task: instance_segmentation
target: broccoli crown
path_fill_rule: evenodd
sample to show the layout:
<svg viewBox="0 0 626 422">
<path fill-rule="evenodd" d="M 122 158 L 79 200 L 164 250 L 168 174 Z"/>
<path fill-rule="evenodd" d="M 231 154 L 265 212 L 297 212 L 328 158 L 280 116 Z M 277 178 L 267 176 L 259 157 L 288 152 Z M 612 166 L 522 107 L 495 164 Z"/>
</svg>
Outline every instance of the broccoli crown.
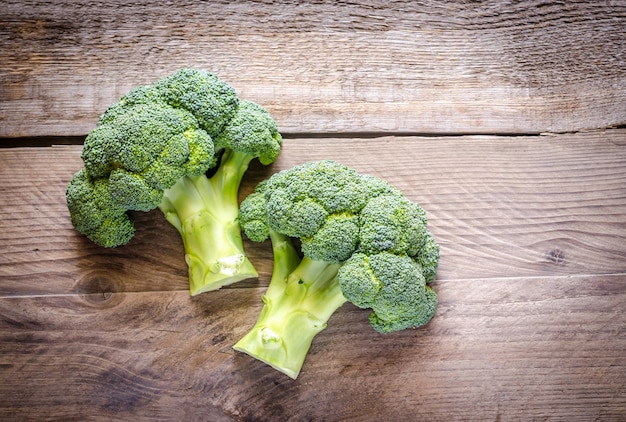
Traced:
<svg viewBox="0 0 626 422">
<path fill-rule="evenodd" d="M 97 231 L 81 229 L 106 220 L 112 206 L 117 214 L 121 210 L 149 211 L 157 207 L 163 198 L 163 192 L 184 176 L 200 176 L 217 165 L 220 150 L 227 148 L 245 151 L 252 158 L 258 157 L 264 165 L 275 160 L 280 150 L 282 139 L 278 133 L 276 124 L 262 107 L 246 101 L 240 101 L 232 87 L 207 71 L 184 68 L 153 83 L 133 89 L 108 108 L 100 118 L 97 125 L 86 137 L 82 153 L 85 168 L 68 185 L 67 202 L 75 227 L 98 244 L 112 246 L 126 243 L 130 237 L 120 235 L 117 243 L 96 235 Z M 81 185 L 80 190 L 107 184 L 107 200 L 94 202 L 88 212 L 80 202 L 85 196 L 74 195 L 74 184 Z M 100 193 L 94 192 L 87 196 L 100 197 Z M 85 184 L 85 177 L 90 178 L 90 184 Z"/>
<path fill-rule="evenodd" d="M 234 116 L 215 140 L 216 148 L 223 149 L 227 149 L 245 154 L 252 157 L 257 157 L 262 164 L 266 165 L 275 161 L 280 152 L 282 144 L 282 138 L 278 131 L 276 123 L 265 109 L 251 101 L 244 100 L 239 103 L 239 106 Z"/>
<path fill-rule="evenodd" d="M 437 301 L 434 293 L 426 284 L 434 280 L 439 258 L 439 247 L 428 230 L 425 212 L 418 204 L 412 202 L 397 189 L 382 179 L 369 175 L 362 175 L 348 167 L 329 160 L 307 163 L 275 174 L 260 184 L 242 203 L 240 209 L 240 223 L 246 235 L 253 241 L 264 241 L 272 231 L 288 236 L 300 239 L 302 254 L 312 260 L 343 264 L 340 269 L 337 278 L 346 299 L 363 308 L 372 308 L 370 323 L 379 332 L 388 332 L 425 324 L 433 316 Z"/>
</svg>

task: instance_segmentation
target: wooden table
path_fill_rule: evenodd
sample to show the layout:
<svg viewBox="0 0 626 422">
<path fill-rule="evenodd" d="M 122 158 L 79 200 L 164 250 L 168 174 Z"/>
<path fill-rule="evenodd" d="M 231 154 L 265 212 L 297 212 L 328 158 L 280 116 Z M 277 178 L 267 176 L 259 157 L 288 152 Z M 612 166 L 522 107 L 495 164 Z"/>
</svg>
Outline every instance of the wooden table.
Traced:
<svg viewBox="0 0 626 422">
<path fill-rule="evenodd" d="M 414 421 L 499 420 L 613 421 L 626 420 L 626 2 L 444 2 L 368 1 L 360 5 L 340 2 L 268 2 L 56 1 L 4 0 L 0 6 L 0 138 L 0 226 L 0 420 Z M 81 165 L 81 143 L 106 107 L 134 86 L 151 82 L 184 66 L 208 69 L 235 87 L 240 97 L 259 102 L 273 114 L 286 140 L 279 160 L 268 168 L 254 162 L 242 183 L 242 197 L 273 172 L 314 159 L 333 159 L 388 180 L 425 208 L 433 234 L 441 246 L 440 269 L 434 287 L 441 299 L 437 314 L 428 326 L 383 336 L 368 327 L 367 312 L 347 303 L 332 316 L 328 328 L 316 337 L 300 377 L 294 381 L 250 357 L 233 351 L 232 344 L 254 324 L 270 274 L 272 259 L 269 244 L 244 244 L 260 273 L 259 278 L 190 299 L 181 238 L 157 211 L 136 214 L 137 234 L 129 245 L 109 250 L 95 246 L 72 229 L 65 203 L 65 186 Z"/>
</svg>

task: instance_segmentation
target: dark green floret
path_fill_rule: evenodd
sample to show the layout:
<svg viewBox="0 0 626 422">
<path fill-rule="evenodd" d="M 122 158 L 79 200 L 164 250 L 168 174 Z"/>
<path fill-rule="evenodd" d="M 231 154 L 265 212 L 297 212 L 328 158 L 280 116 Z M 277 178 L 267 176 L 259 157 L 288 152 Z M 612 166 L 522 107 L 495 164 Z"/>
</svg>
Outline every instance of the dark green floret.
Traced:
<svg viewBox="0 0 626 422">
<path fill-rule="evenodd" d="M 129 217 L 126 209 L 115 202 L 111 195 L 107 179 L 92 179 L 83 168 L 73 178 L 67 189 L 67 200 L 72 209 L 71 220 L 76 229 L 82 233 L 99 239 L 101 245 L 105 247 L 112 247 L 129 242 L 135 232 L 134 226 Z"/>
<path fill-rule="evenodd" d="M 75 175 L 67 188 L 67 203 L 74 227 L 98 245 L 112 247 L 127 244 L 134 234 L 134 226 L 127 211 L 150 211 L 158 207 L 181 235 L 189 268 L 190 291 L 193 295 L 258 275 L 244 252 L 238 217 L 238 194 L 241 181 L 251 161 L 257 157 L 264 166 L 274 161 L 280 152 L 282 140 L 275 123 L 267 111 L 255 103 L 239 100 L 233 88 L 216 76 L 205 71 L 184 68 L 149 85 L 136 87 L 109 107 L 100 118 L 97 125 L 86 137 L 82 154 L 84 168 Z"/>
<path fill-rule="evenodd" d="M 278 173 L 259 184 L 240 206 L 240 223 L 245 233 L 252 241 L 261 242 L 270 237 L 274 255 L 274 268 L 268 289 L 263 297 L 264 306 L 254 327 L 233 347 L 266 363 L 293 378 L 298 375 L 315 335 L 325 328 L 329 318 L 346 300 L 361 308 L 372 309 L 368 322 L 377 332 L 386 333 L 424 325 L 434 316 L 438 297 L 429 285 L 435 278 L 439 256 L 439 247 L 428 230 L 426 215 L 423 209 L 385 181 L 373 176 L 360 174 L 348 167 L 333 161 L 318 161 L 304 164 Z M 299 239 L 300 249 L 294 247 L 293 238 Z"/>
</svg>

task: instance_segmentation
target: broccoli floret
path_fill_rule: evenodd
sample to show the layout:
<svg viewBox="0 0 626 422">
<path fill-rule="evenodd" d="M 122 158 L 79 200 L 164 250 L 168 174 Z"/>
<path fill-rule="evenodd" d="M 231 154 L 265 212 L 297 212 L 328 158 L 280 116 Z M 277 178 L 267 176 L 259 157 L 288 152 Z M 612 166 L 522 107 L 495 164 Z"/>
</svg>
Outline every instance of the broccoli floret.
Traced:
<svg viewBox="0 0 626 422">
<path fill-rule="evenodd" d="M 112 247 L 123 245 L 132 238 L 135 229 L 127 211 L 148 211 L 159 208 L 181 235 L 189 268 L 190 292 L 193 296 L 258 274 L 245 254 L 238 218 L 238 196 L 240 183 L 251 161 L 256 157 L 264 165 L 272 163 L 280 153 L 282 141 L 276 124 L 267 111 L 255 103 L 239 100 L 233 88 L 207 71 L 184 68 L 151 84 L 133 89 L 108 108 L 100 118 L 97 125 L 86 137 L 82 153 L 84 167 L 74 177 L 67 188 L 67 203 L 74 227 L 98 245 Z"/>
<path fill-rule="evenodd" d="M 247 237 L 256 243 L 271 239 L 274 257 L 274 271 L 268 288 L 263 297 L 263 308 L 254 327 L 234 345 L 234 349 L 249 354 L 295 379 L 298 375 L 315 335 L 325 328 L 330 316 L 348 300 L 360 308 L 372 309 L 368 322 L 377 332 L 386 333 L 424 325 L 434 316 L 438 297 L 428 284 L 434 280 L 439 258 L 439 248 L 427 227 L 426 215 L 422 208 L 384 180 L 373 176 L 360 174 L 348 167 L 333 161 L 318 161 L 304 164 L 278 173 L 259 184 L 240 206 L 240 223 Z M 296 251 L 291 241 L 299 239 L 300 251 Z"/>
<path fill-rule="evenodd" d="M 437 297 L 425 280 L 422 267 L 406 254 L 397 255 L 389 252 L 381 252 L 370 255 L 362 253 L 355 253 L 339 270 L 338 278 L 341 283 L 342 291 L 346 299 L 361 308 L 371 308 L 370 323 L 378 332 L 385 333 L 402 330 L 426 324 L 434 315 L 437 304 Z"/>
<path fill-rule="evenodd" d="M 67 189 L 67 200 L 72 206 L 71 220 L 76 229 L 91 238 L 97 238 L 102 246 L 111 247 L 128 242 L 135 232 L 134 226 L 129 217 L 126 209 L 115 202 L 110 193 L 108 181 L 104 179 L 91 179 L 85 169 L 81 169 L 73 178 Z"/>
</svg>

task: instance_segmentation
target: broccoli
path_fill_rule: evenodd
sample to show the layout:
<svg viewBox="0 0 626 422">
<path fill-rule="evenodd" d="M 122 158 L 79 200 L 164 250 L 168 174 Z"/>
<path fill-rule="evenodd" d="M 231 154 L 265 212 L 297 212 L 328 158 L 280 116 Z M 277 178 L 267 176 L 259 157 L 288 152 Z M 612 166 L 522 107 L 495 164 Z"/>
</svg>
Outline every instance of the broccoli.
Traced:
<svg viewBox="0 0 626 422">
<path fill-rule="evenodd" d="M 129 211 L 148 211 L 158 208 L 181 235 L 189 270 L 190 292 L 193 296 L 258 274 L 245 254 L 239 222 L 239 186 L 250 162 L 256 158 L 264 165 L 272 163 L 280 153 L 282 140 L 276 124 L 267 111 L 255 103 L 239 99 L 231 86 L 206 71 L 184 68 L 151 84 L 134 88 L 106 110 L 85 140 L 82 155 L 84 166 L 72 179 L 67 187 L 66 196 L 73 227 L 103 248 L 124 245 L 133 237 L 135 230 Z"/>
<path fill-rule="evenodd" d="M 250 240 L 261 243 L 270 237 L 274 258 L 274 267 L 268 288 L 263 296 L 263 308 L 254 327 L 233 346 L 235 350 L 246 353 L 295 379 L 298 375 L 315 335 L 325 328 L 331 315 L 348 300 L 359 308 L 372 308 L 368 321 L 377 332 L 386 333 L 424 325 L 434 316 L 438 297 L 428 284 L 435 279 L 440 249 L 428 229 L 424 210 L 385 181 L 373 176 L 360 174 L 349 167 L 327 160 L 307 163 L 275 174 L 259 184 L 240 204 L 240 221 L 243 231 Z M 292 240 L 300 244 L 299 251 Z"/>
</svg>

